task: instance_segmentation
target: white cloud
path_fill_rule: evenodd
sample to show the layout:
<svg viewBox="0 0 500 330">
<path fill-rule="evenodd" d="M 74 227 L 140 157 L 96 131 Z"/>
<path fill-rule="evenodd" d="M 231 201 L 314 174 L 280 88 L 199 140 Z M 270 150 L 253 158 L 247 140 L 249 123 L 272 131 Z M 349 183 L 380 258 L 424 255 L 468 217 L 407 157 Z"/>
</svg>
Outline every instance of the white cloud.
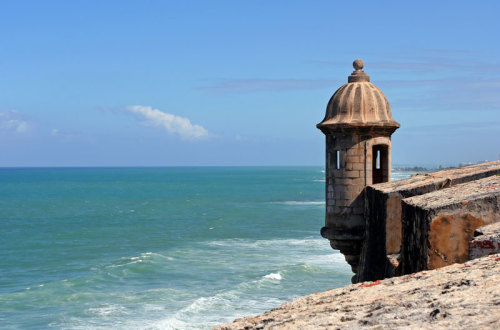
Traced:
<svg viewBox="0 0 500 330">
<path fill-rule="evenodd" d="M 14 131 L 21 134 L 27 132 L 30 128 L 29 123 L 25 120 L 23 118 L 17 111 L 8 110 L 6 111 L 0 112 L 0 130 Z"/>
<path fill-rule="evenodd" d="M 166 113 L 148 106 L 135 105 L 133 106 L 129 106 L 125 109 L 145 119 L 144 124 L 151 126 L 160 127 L 164 129 L 169 133 L 176 134 L 185 139 L 201 139 L 209 136 L 209 132 L 203 127 L 199 125 L 193 125 L 189 119 L 168 113 Z"/>
<path fill-rule="evenodd" d="M 239 134 L 236 134 L 235 136 L 235 140 L 238 141 L 248 141 L 248 137 L 247 139 L 246 137 Z"/>
<path fill-rule="evenodd" d="M 61 129 L 57 128 L 53 128 L 50 133 L 51 136 L 58 137 L 67 138 L 76 137 L 80 135 L 80 134 L 81 133 L 70 130 Z"/>
</svg>

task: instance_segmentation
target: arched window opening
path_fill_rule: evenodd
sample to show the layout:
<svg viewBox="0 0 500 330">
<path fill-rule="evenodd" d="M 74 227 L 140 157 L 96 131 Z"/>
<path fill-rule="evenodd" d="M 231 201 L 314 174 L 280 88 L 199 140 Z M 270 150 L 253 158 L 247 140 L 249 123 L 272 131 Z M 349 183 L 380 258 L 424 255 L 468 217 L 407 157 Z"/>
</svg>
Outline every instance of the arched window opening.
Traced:
<svg viewBox="0 0 500 330">
<path fill-rule="evenodd" d="M 385 182 L 389 181 L 389 175 L 388 152 L 388 145 L 374 145 L 372 149 L 372 182 L 373 184 Z"/>
</svg>

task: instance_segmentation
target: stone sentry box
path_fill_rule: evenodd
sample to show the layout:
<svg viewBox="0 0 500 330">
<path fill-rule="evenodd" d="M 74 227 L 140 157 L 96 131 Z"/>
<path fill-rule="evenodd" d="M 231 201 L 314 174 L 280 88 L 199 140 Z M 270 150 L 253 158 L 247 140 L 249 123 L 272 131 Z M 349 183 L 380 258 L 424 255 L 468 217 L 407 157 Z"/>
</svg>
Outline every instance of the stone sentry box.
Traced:
<svg viewBox="0 0 500 330">
<path fill-rule="evenodd" d="M 340 250 L 355 273 L 357 274 L 365 228 L 365 215 L 364 190 L 367 185 L 389 181 L 391 173 L 391 135 L 400 126 L 392 117 L 389 103 L 382 91 L 370 82 L 370 78 L 363 70 L 364 62 L 358 59 L 354 61 L 353 66 L 355 70 L 348 78 L 348 83 L 339 88 L 331 98 L 327 106 L 325 118 L 316 126 L 326 135 L 326 206 L 325 225 L 321 231 L 322 236 L 330 240 L 331 248 Z M 356 281 L 355 275 L 352 282 Z"/>
<path fill-rule="evenodd" d="M 375 280 L 444 265 L 443 260 L 464 261 L 471 229 L 498 220 L 500 200 L 485 199 L 482 208 L 497 205 L 493 217 L 486 222 L 474 217 L 463 223 L 460 217 L 467 217 L 468 208 L 476 205 L 474 201 L 467 207 L 455 208 L 460 212 L 450 217 L 432 219 L 434 210 L 423 211 L 420 207 L 411 207 L 408 202 L 422 200 L 434 196 L 444 196 L 450 192 L 461 192 L 469 186 L 461 185 L 459 189 L 451 189 L 457 185 L 475 181 L 500 174 L 500 161 L 418 175 L 402 180 L 390 182 L 391 170 L 391 135 L 400 126 L 392 117 L 389 104 L 383 93 L 369 81 L 369 77 L 363 71 L 363 62 L 357 59 L 353 64 L 355 71 L 348 77 L 348 83 L 339 88 L 329 101 L 324 120 L 316 126 L 326 135 L 326 204 L 325 225 L 321 230 L 321 235 L 329 240 L 332 248 L 340 250 L 356 275 L 352 277 L 353 282 Z M 460 236 L 465 230 L 468 234 L 460 240 L 461 257 L 454 256 L 452 248 L 443 246 L 444 242 L 452 240 L 457 248 L 455 237 Z M 439 226 L 449 220 L 453 222 L 452 227 Z M 437 210 L 447 208 L 436 205 Z M 439 228 L 439 234 L 435 234 L 434 229 Z M 431 231 L 427 226 L 433 222 Z M 439 252 L 439 259 L 433 254 Z"/>
</svg>

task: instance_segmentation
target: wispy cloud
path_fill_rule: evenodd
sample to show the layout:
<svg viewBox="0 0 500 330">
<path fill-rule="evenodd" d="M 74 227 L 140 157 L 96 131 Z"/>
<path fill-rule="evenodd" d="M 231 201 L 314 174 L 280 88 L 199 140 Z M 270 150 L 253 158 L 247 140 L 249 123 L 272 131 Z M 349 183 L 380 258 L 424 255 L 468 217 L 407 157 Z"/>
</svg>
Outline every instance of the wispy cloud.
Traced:
<svg viewBox="0 0 500 330">
<path fill-rule="evenodd" d="M 22 134 L 28 132 L 32 126 L 19 112 L 11 110 L 0 112 L 0 130 L 9 131 L 13 131 L 17 133 Z"/>
<path fill-rule="evenodd" d="M 62 138 L 66 139 L 78 137 L 82 134 L 81 133 L 76 131 L 63 129 L 55 128 L 54 128 L 50 131 L 50 135 L 54 137 Z"/>
<path fill-rule="evenodd" d="M 435 124 L 411 126 L 404 129 L 408 132 L 415 133 L 424 133 L 435 132 L 442 133 L 443 131 L 466 132 L 480 131 L 489 130 L 498 130 L 500 127 L 500 121 L 491 121 L 487 122 L 477 122 L 455 123 Z"/>
<path fill-rule="evenodd" d="M 366 61 L 366 65 L 364 69 L 367 74 L 372 75 L 378 71 L 381 71 L 393 74 L 397 73 L 402 75 L 413 74 L 427 74 L 452 76 L 464 74 L 472 74 L 478 76 L 489 76 L 493 75 L 500 70 L 500 62 L 493 61 L 489 62 L 475 59 L 452 59 L 444 57 L 426 55 L 424 56 L 409 56 L 394 58 L 382 61 Z M 309 63 L 321 66 L 326 66 L 335 68 L 346 71 L 346 67 L 348 67 L 349 63 L 334 61 L 309 61 Z"/>
<path fill-rule="evenodd" d="M 496 78 L 480 78 L 463 76 L 454 78 L 411 80 L 382 80 L 377 83 L 378 86 L 387 91 L 392 91 L 394 96 L 393 101 L 400 103 L 399 106 L 408 107 L 422 106 L 436 111 L 453 111 L 457 110 L 476 111 L 479 109 L 500 111 L 500 93 L 498 92 L 500 88 L 500 79 Z"/>
<path fill-rule="evenodd" d="M 400 132 L 398 132 L 403 138 L 410 137 L 426 137 L 423 139 L 427 139 L 431 137 L 439 137 L 439 139 L 465 139 L 463 138 L 471 140 L 476 139 L 480 136 L 495 136 L 495 133 L 500 130 L 500 122 L 496 121 L 490 122 L 477 122 L 457 123 L 426 125 L 419 125 L 407 127 L 406 126 L 402 127 Z"/>
<path fill-rule="evenodd" d="M 495 62 L 489 63 L 476 60 L 455 60 L 443 58 L 424 57 L 414 58 L 415 59 L 407 58 L 405 60 L 383 61 L 370 62 L 370 70 L 384 70 L 384 72 L 392 71 L 392 72 L 396 71 L 401 74 L 429 74 L 445 76 L 457 76 L 465 74 L 476 76 L 483 76 L 490 77 L 495 76 L 500 69 L 500 62 Z"/>
<path fill-rule="evenodd" d="M 412 52 L 413 53 L 432 53 L 442 55 L 472 55 L 476 56 L 479 52 L 475 50 L 465 49 L 455 49 L 435 48 L 417 47 L 411 46 L 407 46 L 405 47 L 401 47 L 400 49 Z"/>
<path fill-rule="evenodd" d="M 307 90 L 330 87 L 338 85 L 340 82 L 339 80 L 317 79 L 229 79 L 227 80 L 222 80 L 211 86 L 200 87 L 197 89 L 215 92 L 251 92 L 274 91 Z"/>
<path fill-rule="evenodd" d="M 201 139 L 209 136 L 208 130 L 199 125 L 193 125 L 189 119 L 187 118 L 164 112 L 149 106 L 134 105 L 126 107 L 126 110 L 136 115 L 143 120 L 143 124 L 148 126 L 159 127 L 171 134 L 177 135 L 184 139 Z"/>
<path fill-rule="evenodd" d="M 383 71 L 392 74 L 425 74 L 453 76 L 462 74 L 492 77 L 497 76 L 500 69 L 500 62 L 488 54 L 482 54 L 479 51 L 467 49 L 447 49 L 431 48 L 409 47 L 396 47 L 390 51 L 390 54 L 385 53 L 365 52 L 361 58 L 366 61 L 365 71 L 369 74 L 378 71 Z M 345 70 L 348 63 L 344 61 L 334 60 L 316 60 L 308 60 L 307 63 L 320 66 L 336 68 L 340 70 Z"/>
</svg>

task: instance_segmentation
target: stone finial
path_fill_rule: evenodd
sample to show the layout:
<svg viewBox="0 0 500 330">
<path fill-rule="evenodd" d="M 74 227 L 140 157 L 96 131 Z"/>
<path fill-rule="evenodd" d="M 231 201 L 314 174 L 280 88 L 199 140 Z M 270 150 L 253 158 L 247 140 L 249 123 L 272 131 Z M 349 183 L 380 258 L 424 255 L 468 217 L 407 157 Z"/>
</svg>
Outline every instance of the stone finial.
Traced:
<svg viewBox="0 0 500 330">
<path fill-rule="evenodd" d="M 355 70 L 362 70 L 364 66 L 364 62 L 360 59 L 356 59 L 353 63 L 353 66 Z"/>
<path fill-rule="evenodd" d="M 369 82 L 370 80 L 369 76 L 362 70 L 364 66 L 364 62 L 360 59 L 356 59 L 353 63 L 353 66 L 355 70 L 348 78 L 348 82 L 350 83 L 355 82 Z"/>
</svg>

